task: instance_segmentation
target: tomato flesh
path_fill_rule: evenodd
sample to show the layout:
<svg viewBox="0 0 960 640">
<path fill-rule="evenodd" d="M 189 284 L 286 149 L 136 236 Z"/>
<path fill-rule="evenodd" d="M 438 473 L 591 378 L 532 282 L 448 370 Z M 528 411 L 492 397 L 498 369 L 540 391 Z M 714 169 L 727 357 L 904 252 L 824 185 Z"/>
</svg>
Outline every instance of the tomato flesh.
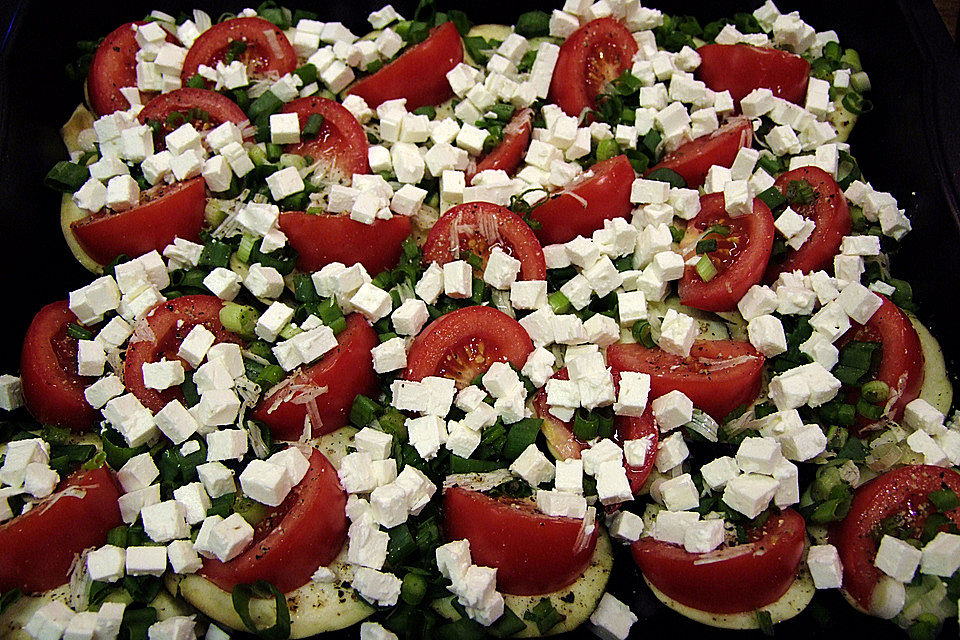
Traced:
<svg viewBox="0 0 960 640">
<path fill-rule="evenodd" d="M 411 47 L 397 58 L 373 74 L 361 79 L 348 89 L 346 93 L 361 96 L 372 109 L 388 100 L 406 98 L 406 110 L 411 111 L 423 106 L 440 104 L 454 95 L 445 74 L 463 61 L 463 45 L 456 27 L 452 22 L 447 22 L 433 29 L 426 40 Z"/>
<path fill-rule="evenodd" d="M 341 171 L 347 176 L 354 174 L 365 174 L 370 172 L 368 157 L 368 141 L 362 126 L 347 109 L 335 101 L 320 97 L 306 97 L 293 100 L 284 106 L 282 113 L 297 113 L 302 131 L 312 114 L 322 115 L 323 122 L 317 135 L 311 139 L 303 140 L 298 144 L 285 145 L 284 152 L 304 156 L 310 156 L 314 159 L 322 158 Z"/>
<path fill-rule="evenodd" d="M 190 366 L 177 355 L 181 343 L 194 327 L 201 324 L 213 333 L 217 342 L 240 342 L 240 338 L 224 328 L 218 316 L 225 302 L 214 296 L 206 295 L 192 295 L 179 297 L 159 304 L 145 314 L 137 323 L 134 334 L 127 346 L 123 372 L 124 386 L 138 398 L 143 406 L 154 412 L 160 411 L 171 400 L 183 400 L 182 390 L 176 386 L 160 391 L 144 386 L 142 364 L 156 362 L 164 358 L 170 360 L 180 360 L 188 370 Z"/>
<path fill-rule="evenodd" d="M 397 215 L 388 220 L 376 220 L 371 226 L 351 219 L 345 215 L 321 214 L 310 214 L 303 212 L 282 212 L 279 217 L 279 228 L 287 235 L 289 243 L 298 253 L 297 267 L 304 272 L 316 271 L 333 262 L 340 262 L 346 265 L 361 263 L 369 274 L 377 274 L 384 270 L 396 267 L 402 254 L 402 243 L 409 236 L 412 226 L 409 217 Z"/>
<path fill-rule="evenodd" d="M 533 344 L 526 331 L 518 322 L 495 308 L 484 306 L 474 306 L 460 309 L 437 318 L 417 335 L 409 352 L 403 379 L 419 381 L 428 376 L 439 376 L 455 379 L 458 388 L 466 387 L 479 375 L 485 372 L 493 362 L 508 362 L 518 369 L 522 367 L 533 348 Z"/>
<path fill-rule="evenodd" d="M 629 29 L 616 19 L 608 17 L 593 20 L 584 25 L 568 37 L 561 47 L 549 91 L 549 99 L 556 104 L 569 116 L 579 117 L 584 109 L 596 110 L 597 106 L 597 97 L 606 90 L 606 86 L 630 67 L 638 46 Z"/>
<path fill-rule="evenodd" d="M 701 196 L 701 212 L 688 223 L 684 243 L 684 260 L 696 257 L 696 245 L 699 240 L 716 240 L 717 248 L 707 254 L 716 269 L 714 277 L 707 282 L 700 276 L 695 265 L 687 265 L 679 286 L 680 299 L 684 305 L 708 311 L 731 311 L 751 287 L 761 281 L 771 253 L 775 232 L 774 220 L 769 208 L 758 198 L 754 198 L 752 213 L 733 218 L 726 212 L 723 192 Z M 727 233 L 712 231 L 706 234 L 715 224 L 727 228 Z"/>
<path fill-rule="evenodd" d="M 370 350 L 379 344 L 379 339 L 369 323 L 358 313 L 347 316 L 347 328 L 337 336 L 338 347 L 325 355 L 315 364 L 292 374 L 260 401 L 253 413 L 253 417 L 264 422 L 270 429 L 275 440 L 297 440 L 304 431 L 305 421 L 309 415 L 313 438 L 330 433 L 346 425 L 353 402 L 359 394 L 375 395 L 379 387 L 373 367 Z M 317 397 L 313 394 L 321 388 L 327 389 Z M 315 396 L 315 403 L 308 400 Z"/>
<path fill-rule="evenodd" d="M 96 378 L 80 376 L 77 372 L 77 339 L 68 335 L 68 327 L 72 324 L 79 324 L 77 317 L 69 310 L 67 301 L 58 301 L 45 306 L 36 314 L 27 331 L 21 353 L 21 388 L 25 406 L 32 416 L 40 423 L 67 427 L 76 433 L 91 430 L 98 418 L 98 412 L 85 400 L 84 391 Z"/>
<path fill-rule="evenodd" d="M 127 211 L 115 212 L 105 209 L 71 223 L 71 229 L 83 250 L 96 262 L 106 265 L 122 254 L 134 258 L 154 250 L 160 252 L 177 237 L 192 241 L 199 241 L 199 235 L 205 221 L 204 214 L 206 203 L 206 184 L 202 176 L 183 182 L 178 182 L 170 185 L 160 184 L 141 194 L 141 203 Z"/>
<path fill-rule="evenodd" d="M 843 569 L 843 589 L 865 610 L 870 611 L 873 592 L 883 574 L 874 564 L 881 536 L 881 524 L 892 517 L 910 537 L 920 538 L 928 517 L 937 510 L 927 498 L 930 493 L 947 487 L 960 494 L 960 473 L 953 469 L 926 465 L 913 465 L 892 470 L 868 482 L 856 490 L 848 515 L 831 530 L 831 542 L 837 546 Z M 956 525 L 960 526 L 960 508 L 947 510 L 945 515 Z"/>
<path fill-rule="evenodd" d="M 136 66 L 136 54 L 141 49 L 136 40 L 134 27 L 146 23 L 142 22 L 130 22 L 122 25 L 107 35 L 97 49 L 91 62 L 87 78 L 87 90 L 92 109 L 97 115 L 101 116 L 129 109 L 130 104 L 120 91 L 121 88 L 137 86 Z M 141 104 L 146 104 L 155 93 L 140 92 Z M 177 42 L 172 36 L 168 35 L 167 42 Z"/>
<path fill-rule="evenodd" d="M 703 185 L 708 171 L 711 166 L 731 167 L 740 149 L 746 147 L 751 147 L 753 134 L 752 122 L 747 118 L 739 117 L 732 119 L 715 131 L 686 143 L 667 155 L 646 173 L 663 168 L 671 169 L 681 175 L 686 182 L 688 188 L 697 188 Z"/>
<path fill-rule="evenodd" d="M 774 602 L 784 595 L 795 580 L 804 551 L 805 525 L 802 517 L 790 508 L 771 516 L 764 525 L 749 532 L 749 543 L 732 547 L 723 547 L 705 554 L 687 552 L 683 547 L 646 537 L 632 544 L 632 553 L 645 578 L 660 591 L 682 604 L 707 612 L 725 614 L 749 612 Z"/>
<path fill-rule="evenodd" d="M 229 591 L 239 584 L 248 584 L 265 579 L 286 594 L 309 582 L 313 573 L 321 566 L 327 566 L 337 557 L 346 539 L 348 526 L 345 510 L 347 495 L 340 485 L 336 470 L 323 454 L 315 449 L 308 453 L 310 466 L 302 481 L 292 490 L 278 507 L 271 509 L 267 517 L 255 526 L 253 543 L 240 555 L 225 563 L 214 558 L 205 560 L 199 573 L 221 588 Z"/>
<path fill-rule="evenodd" d="M 242 42 L 246 45 L 244 51 L 233 57 L 246 65 L 249 77 L 260 78 L 274 71 L 279 77 L 292 72 L 297 66 L 297 54 L 283 32 L 273 23 L 258 17 L 239 17 L 216 24 L 202 33 L 193 43 L 186 55 L 181 74 L 181 80 L 185 83 L 197 74 L 200 64 L 216 68 L 217 62 L 224 62 L 234 42 Z"/>
<path fill-rule="evenodd" d="M 794 103 L 801 103 L 805 97 L 811 65 L 800 56 L 778 49 L 739 44 L 728 45 L 718 44 L 708 44 L 697 50 L 702 62 L 694 74 L 711 89 L 720 92 L 728 89 L 736 104 L 754 89 L 761 88 L 770 89 L 774 95 Z"/>
<path fill-rule="evenodd" d="M 482 494 L 453 486 L 444 492 L 444 532 L 447 540 L 469 539 L 472 563 L 497 569 L 497 589 L 504 593 L 519 595 L 535 595 L 549 593 L 568 586 L 581 576 L 592 557 L 598 534 L 597 526 L 587 538 L 581 534 L 582 520 L 543 515 L 528 501 L 492 498 Z"/>
<path fill-rule="evenodd" d="M 28 512 L 0 525 L 0 593 L 16 588 L 28 593 L 45 592 L 68 582 L 70 569 L 76 555 L 88 548 L 104 545 L 109 530 L 123 524 L 117 502 L 121 493 L 115 478 L 105 466 L 97 469 L 75 473 L 62 482 L 55 493 L 37 504 Z"/>
<path fill-rule="evenodd" d="M 534 209 L 530 217 L 542 226 L 535 232 L 542 245 L 562 243 L 572 240 L 579 235 L 590 237 L 594 231 L 603 227 L 604 220 L 627 216 L 631 213 L 630 192 L 636 175 L 627 157 L 622 155 L 598 163 L 591 167 L 592 176 L 574 183 Z"/>
<path fill-rule="evenodd" d="M 694 405 L 721 422 L 736 408 L 749 403 L 757 397 L 760 389 L 764 357 L 749 343 L 730 340 L 697 340 L 687 358 L 668 353 L 658 348 L 646 348 L 640 343 L 611 345 L 607 350 L 607 360 L 615 374 L 625 371 L 636 371 L 649 374 L 651 378 L 650 398 L 656 398 L 674 390 L 679 390 L 693 400 Z"/>
<path fill-rule="evenodd" d="M 466 183 L 471 184 L 476 175 L 487 170 L 502 170 L 512 175 L 520 165 L 529 145 L 532 133 L 533 109 L 527 108 L 518 111 L 512 116 L 511 120 L 504 129 L 504 138 L 498 146 L 479 161 L 474 170 L 468 169 L 466 173 Z"/>
<path fill-rule="evenodd" d="M 137 116 L 139 122 L 144 125 L 151 121 L 159 121 L 160 127 L 154 137 L 155 150 L 159 151 L 165 148 L 165 136 L 189 121 L 197 131 L 207 131 L 229 121 L 243 128 L 250 124 L 246 115 L 238 105 L 222 94 L 206 89 L 186 87 L 159 95 L 146 104 Z M 187 116 L 192 109 L 197 109 L 206 113 L 208 117 L 189 120 L 177 119 L 173 122 L 168 122 L 168 117 L 176 111 Z"/>
<path fill-rule="evenodd" d="M 546 264 L 541 246 L 533 230 L 517 215 L 505 207 L 488 202 L 471 202 L 453 207 L 443 214 L 432 228 L 424 245 L 424 263 L 435 262 L 442 265 L 461 258 L 462 253 L 469 252 L 479 256 L 482 262 L 477 274 L 481 278 L 492 248 L 497 247 L 521 262 L 518 280 L 544 280 L 546 276 Z"/>
</svg>

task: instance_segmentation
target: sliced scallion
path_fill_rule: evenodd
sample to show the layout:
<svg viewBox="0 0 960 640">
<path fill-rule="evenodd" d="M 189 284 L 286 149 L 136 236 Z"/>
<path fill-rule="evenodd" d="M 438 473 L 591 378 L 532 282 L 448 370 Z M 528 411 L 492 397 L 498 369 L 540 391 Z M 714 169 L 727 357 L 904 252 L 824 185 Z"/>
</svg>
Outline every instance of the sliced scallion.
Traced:
<svg viewBox="0 0 960 640">
<path fill-rule="evenodd" d="M 696 266 L 696 270 L 700 278 L 705 282 L 711 281 L 718 273 L 717 269 L 708 255 L 703 255 L 697 263 Z"/>
</svg>

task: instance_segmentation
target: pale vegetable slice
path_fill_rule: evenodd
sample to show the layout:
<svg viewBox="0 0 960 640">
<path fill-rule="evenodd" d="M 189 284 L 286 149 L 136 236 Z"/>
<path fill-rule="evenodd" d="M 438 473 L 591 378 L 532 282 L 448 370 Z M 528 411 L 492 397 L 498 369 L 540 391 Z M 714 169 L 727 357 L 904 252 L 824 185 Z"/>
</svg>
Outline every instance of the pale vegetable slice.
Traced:
<svg viewBox="0 0 960 640">
<path fill-rule="evenodd" d="M 842 103 L 842 98 L 839 98 L 834 101 L 834 109 L 829 112 L 827 116 L 829 122 L 833 125 L 837 132 L 836 142 L 846 142 L 856 123 L 858 116 L 844 107 Z"/>
<path fill-rule="evenodd" d="M 947 373 L 944 357 L 938 342 L 924 325 L 912 314 L 907 314 L 919 337 L 924 357 L 924 381 L 920 391 L 919 397 L 925 400 L 945 414 L 949 411 L 953 395 L 953 389 Z"/>
<path fill-rule="evenodd" d="M 504 595 L 505 604 L 523 621 L 525 614 L 533 609 L 543 598 L 548 597 L 556 611 L 565 616 L 564 620 L 548 631 L 546 635 L 551 635 L 572 631 L 586 621 L 595 609 L 605 590 L 613 564 L 612 547 L 608 536 L 605 531 L 601 528 L 593 556 L 583 575 L 570 586 L 551 593 L 533 596 Z M 441 615 L 454 621 L 460 617 L 452 605 L 453 596 L 434 601 L 434 609 Z M 537 637 L 541 635 L 534 623 L 524 620 L 527 628 L 517 633 L 514 637 Z"/>
<path fill-rule="evenodd" d="M 103 266 L 98 263 L 82 249 L 70 226 L 74 222 L 88 216 L 73 203 L 70 194 L 63 194 L 61 201 L 61 216 L 60 223 L 62 232 L 70 250 L 83 267 L 96 274 L 102 273 Z M 92 127 L 94 119 L 93 114 L 81 104 L 75 110 L 60 132 L 67 150 L 71 152 L 81 150 L 78 139 L 81 131 Z"/>
</svg>

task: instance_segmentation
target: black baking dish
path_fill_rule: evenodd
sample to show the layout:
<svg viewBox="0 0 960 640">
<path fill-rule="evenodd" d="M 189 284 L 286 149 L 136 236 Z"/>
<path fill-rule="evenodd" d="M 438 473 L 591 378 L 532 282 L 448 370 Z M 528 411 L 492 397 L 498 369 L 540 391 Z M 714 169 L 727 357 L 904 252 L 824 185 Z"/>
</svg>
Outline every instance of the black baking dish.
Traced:
<svg viewBox="0 0 960 640">
<path fill-rule="evenodd" d="M 930 0 L 819 0 L 805 3 L 785 0 L 777 3 L 781 11 L 800 9 L 803 18 L 818 29 L 836 29 L 842 44 L 857 49 L 872 81 L 874 110 L 860 118 L 850 142 L 866 176 L 878 189 L 891 191 L 906 210 L 914 226 L 894 260 L 894 273 L 912 283 L 922 319 L 938 337 L 952 368 L 960 362 L 960 338 L 955 330 L 956 296 L 960 281 L 960 58 Z M 80 85 L 68 83 L 62 69 L 76 56 L 75 41 L 101 37 L 123 22 L 142 17 L 155 8 L 174 13 L 200 3 L 178 0 L 81 3 L 6 0 L 0 4 L 0 284 L 6 311 L 0 313 L 0 372 L 17 372 L 20 344 L 31 317 L 43 304 L 60 299 L 89 280 L 89 274 L 77 264 L 64 243 L 59 227 L 59 195 L 41 186 L 46 171 L 65 154 L 57 131 L 83 96 Z M 618 559 L 610 590 L 630 604 L 641 618 L 631 637 L 670 633 L 708 638 L 757 637 L 761 634 L 714 630 L 690 622 L 657 605 L 642 583 L 625 553 Z M 904 637 L 894 626 L 856 613 L 835 593 L 821 593 L 803 615 L 776 628 L 776 637 L 835 637 L 846 634 Z M 758 1 L 665 0 L 646 3 L 666 11 L 710 19 L 759 6 Z M 323 4 L 299 3 L 319 12 L 322 20 L 340 20 L 362 34 L 368 13 L 382 4 L 381 0 L 353 0 Z M 513 22 L 522 10 L 547 6 L 542 2 L 492 0 L 464 7 L 475 22 Z M 202 3 L 211 15 L 243 8 L 240 2 L 218 0 Z M 403 0 L 392 3 L 405 15 L 411 15 L 413 3 Z M 944 638 L 957 633 L 955 621 L 943 631 Z M 583 628 L 570 637 L 594 637 Z M 355 637 L 355 630 L 336 637 Z"/>
</svg>

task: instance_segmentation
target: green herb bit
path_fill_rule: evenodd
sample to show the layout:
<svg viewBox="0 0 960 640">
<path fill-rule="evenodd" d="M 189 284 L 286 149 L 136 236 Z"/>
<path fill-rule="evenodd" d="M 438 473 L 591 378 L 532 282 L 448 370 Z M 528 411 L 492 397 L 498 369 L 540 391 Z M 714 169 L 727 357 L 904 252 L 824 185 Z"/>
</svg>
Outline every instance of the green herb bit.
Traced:
<svg viewBox="0 0 960 640">
<path fill-rule="evenodd" d="M 256 633 L 260 637 L 269 640 L 280 640 L 290 637 L 290 614 L 284 594 L 275 585 L 263 580 L 251 584 L 239 584 L 235 586 L 232 595 L 232 602 L 235 610 L 249 631 Z M 265 598 L 273 595 L 276 608 L 276 618 L 273 626 L 262 629 L 257 628 L 250 614 L 249 607 L 250 599 L 254 597 Z"/>
<path fill-rule="evenodd" d="M 550 15 L 543 11 L 538 10 L 524 13 L 519 16 L 515 28 L 516 33 L 528 38 L 549 36 L 549 27 Z"/>
<path fill-rule="evenodd" d="M 50 188 L 67 193 L 72 193 L 80 189 L 90 176 L 88 168 L 69 161 L 60 161 L 50 170 L 44 179 L 44 185 Z"/>
<path fill-rule="evenodd" d="M 803 205 L 811 203 L 813 201 L 815 194 L 813 187 L 805 179 L 799 180 L 792 180 L 788 183 L 784 192 L 786 199 L 790 205 Z"/>
</svg>

